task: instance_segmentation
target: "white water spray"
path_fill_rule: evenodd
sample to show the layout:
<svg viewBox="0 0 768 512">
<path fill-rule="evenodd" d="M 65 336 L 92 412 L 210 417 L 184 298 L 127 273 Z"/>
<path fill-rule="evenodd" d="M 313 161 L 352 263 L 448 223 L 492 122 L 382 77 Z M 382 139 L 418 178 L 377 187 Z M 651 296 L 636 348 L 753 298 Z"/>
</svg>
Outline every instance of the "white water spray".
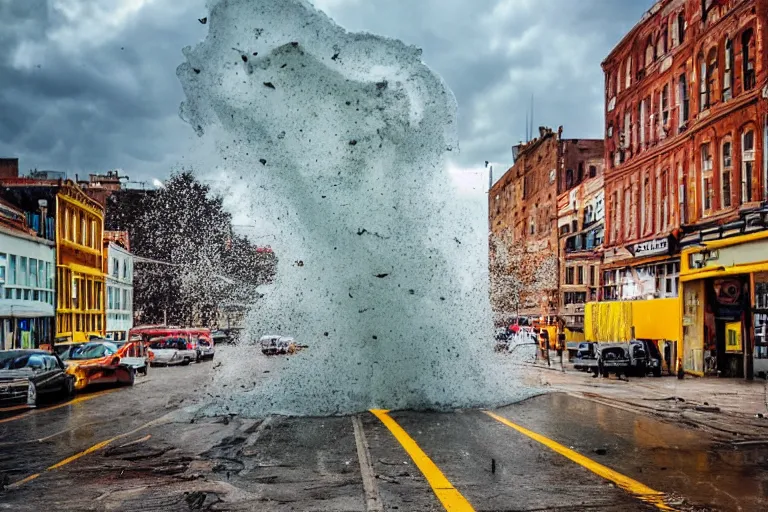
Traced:
<svg viewBox="0 0 768 512">
<path fill-rule="evenodd" d="M 512 375 L 494 361 L 487 283 L 487 224 L 484 204 L 462 201 L 451 184 L 446 161 L 458 148 L 455 99 L 444 82 L 421 61 L 421 51 L 398 41 L 367 34 L 348 33 L 303 0 L 211 0 L 208 37 L 200 44 L 184 51 L 187 61 L 177 68 L 186 96 L 180 114 L 201 136 L 215 138 L 217 154 L 204 164 L 231 180 L 250 216 L 267 219 L 276 226 L 277 281 L 265 290 L 248 320 L 253 342 L 262 334 L 292 335 L 311 349 L 285 362 L 279 373 L 253 390 L 255 358 L 263 357 L 253 343 L 240 346 L 215 375 L 214 388 L 222 398 L 208 409 L 214 413 L 323 415 L 355 412 L 371 408 L 450 408 L 510 402 L 523 396 Z"/>
</svg>

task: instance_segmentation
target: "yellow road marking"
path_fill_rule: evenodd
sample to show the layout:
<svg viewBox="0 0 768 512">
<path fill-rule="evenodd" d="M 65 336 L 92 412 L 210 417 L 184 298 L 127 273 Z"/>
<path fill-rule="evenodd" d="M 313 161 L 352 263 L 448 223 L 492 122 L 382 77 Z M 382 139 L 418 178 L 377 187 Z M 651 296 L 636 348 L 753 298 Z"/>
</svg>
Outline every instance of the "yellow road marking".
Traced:
<svg viewBox="0 0 768 512">
<path fill-rule="evenodd" d="M 0 407 L 0 412 L 10 412 L 23 409 L 26 409 L 30 406 L 26 405 L 15 405 L 17 406 L 12 406 L 1 408 Z"/>
<path fill-rule="evenodd" d="M 369 411 L 376 416 L 390 431 L 405 450 L 422 473 L 445 509 L 450 512 L 474 512 L 474 509 L 466 499 L 449 481 L 435 464 L 399 424 L 389 415 L 387 410 L 373 409 Z"/>
<path fill-rule="evenodd" d="M 153 426 L 162 422 L 167 415 L 151 421 L 140 426 L 132 430 L 102 441 L 90 447 L 46 468 L 44 472 L 56 470 L 84 456 L 104 448 L 117 440 L 127 437 L 143 429 Z M 39 477 L 43 473 L 37 473 L 24 478 L 7 486 L 8 490 L 18 488 L 27 483 Z"/>
<path fill-rule="evenodd" d="M 635 480 L 598 463 L 542 435 L 520 426 L 501 416 L 489 411 L 482 411 L 487 415 L 507 426 L 536 441 L 596 474 L 612 482 L 622 489 L 638 498 L 642 501 L 664 511 L 676 511 L 664 502 L 664 493 L 653 489 Z"/>
<path fill-rule="evenodd" d="M 3 419 L 0 419 L 0 424 L 8 422 L 15 421 L 34 415 L 54 410 L 86 401 L 121 390 L 118 388 L 114 388 L 78 397 L 66 402 L 52 406 L 40 409 L 32 409 L 25 413 Z"/>
</svg>

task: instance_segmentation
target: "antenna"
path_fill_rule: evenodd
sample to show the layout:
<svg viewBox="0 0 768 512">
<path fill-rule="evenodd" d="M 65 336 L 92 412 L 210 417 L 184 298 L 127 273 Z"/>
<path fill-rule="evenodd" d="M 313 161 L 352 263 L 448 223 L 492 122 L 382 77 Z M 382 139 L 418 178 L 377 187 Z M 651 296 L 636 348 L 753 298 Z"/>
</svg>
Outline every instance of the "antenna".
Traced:
<svg viewBox="0 0 768 512">
<path fill-rule="evenodd" d="M 531 98 L 531 105 L 530 126 L 530 131 L 529 131 L 531 140 L 533 138 L 534 130 L 534 96 L 532 93 Z"/>
<path fill-rule="evenodd" d="M 527 108 L 526 110 L 525 129 L 525 142 L 527 143 L 529 140 L 528 136 L 529 126 L 529 113 Z"/>
</svg>

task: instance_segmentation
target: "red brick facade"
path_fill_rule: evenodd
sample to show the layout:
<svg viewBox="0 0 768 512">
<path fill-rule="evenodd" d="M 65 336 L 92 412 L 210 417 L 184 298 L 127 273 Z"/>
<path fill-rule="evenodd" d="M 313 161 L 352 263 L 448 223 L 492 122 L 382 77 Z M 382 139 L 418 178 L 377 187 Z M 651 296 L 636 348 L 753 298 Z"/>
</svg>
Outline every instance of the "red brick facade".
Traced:
<svg viewBox="0 0 768 512">
<path fill-rule="evenodd" d="M 660 252 L 647 249 L 668 243 L 670 257 L 686 235 L 706 227 L 735 221 L 767 199 L 768 183 L 764 164 L 766 129 L 766 21 L 768 17 L 768 0 L 663 0 L 657 3 L 603 61 L 606 91 L 605 198 L 606 205 L 605 262 L 618 266 L 643 263 L 643 254 Z"/>
<path fill-rule="evenodd" d="M 496 244 L 491 244 L 491 266 L 494 266 L 495 251 L 502 245 L 508 252 L 508 267 L 519 287 L 519 308 L 516 312 L 522 315 L 557 315 L 560 301 L 559 293 L 560 283 L 558 212 L 558 195 L 569 190 L 602 173 L 603 140 L 561 139 L 562 127 L 555 133 L 550 129 L 541 127 L 538 138 L 516 147 L 515 163 L 489 191 L 489 217 L 491 234 L 496 238 Z M 584 227 L 578 220 L 573 231 L 579 231 Z M 492 289 L 494 289 L 494 276 L 492 272 Z"/>
</svg>

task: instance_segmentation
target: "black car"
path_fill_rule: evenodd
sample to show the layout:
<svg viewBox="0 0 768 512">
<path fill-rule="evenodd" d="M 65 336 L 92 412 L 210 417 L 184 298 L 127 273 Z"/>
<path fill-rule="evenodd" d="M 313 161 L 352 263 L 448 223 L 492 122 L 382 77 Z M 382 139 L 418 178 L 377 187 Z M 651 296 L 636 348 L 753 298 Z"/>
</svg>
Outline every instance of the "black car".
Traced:
<svg viewBox="0 0 768 512">
<path fill-rule="evenodd" d="M 593 342 L 579 342 L 574 361 L 574 369 L 585 371 L 594 370 L 596 371 L 598 359 L 597 352 L 597 344 Z"/>
<path fill-rule="evenodd" d="M 640 376 L 644 376 L 651 372 L 656 377 L 662 376 L 661 359 L 661 355 L 656 345 L 652 341 L 642 340 L 631 340 L 632 354 L 632 366 L 636 375 Z"/>
<path fill-rule="evenodd" d="M 55 397 L 70 397 L 74 392 L 74 377 L 65 373 L 65 365 L 57 355 L 40 350 L 6 350 L 0 352 L 0 408 L 9 406 L 22 405 L 33 407 L 46 398 Z"/>
</svg>

